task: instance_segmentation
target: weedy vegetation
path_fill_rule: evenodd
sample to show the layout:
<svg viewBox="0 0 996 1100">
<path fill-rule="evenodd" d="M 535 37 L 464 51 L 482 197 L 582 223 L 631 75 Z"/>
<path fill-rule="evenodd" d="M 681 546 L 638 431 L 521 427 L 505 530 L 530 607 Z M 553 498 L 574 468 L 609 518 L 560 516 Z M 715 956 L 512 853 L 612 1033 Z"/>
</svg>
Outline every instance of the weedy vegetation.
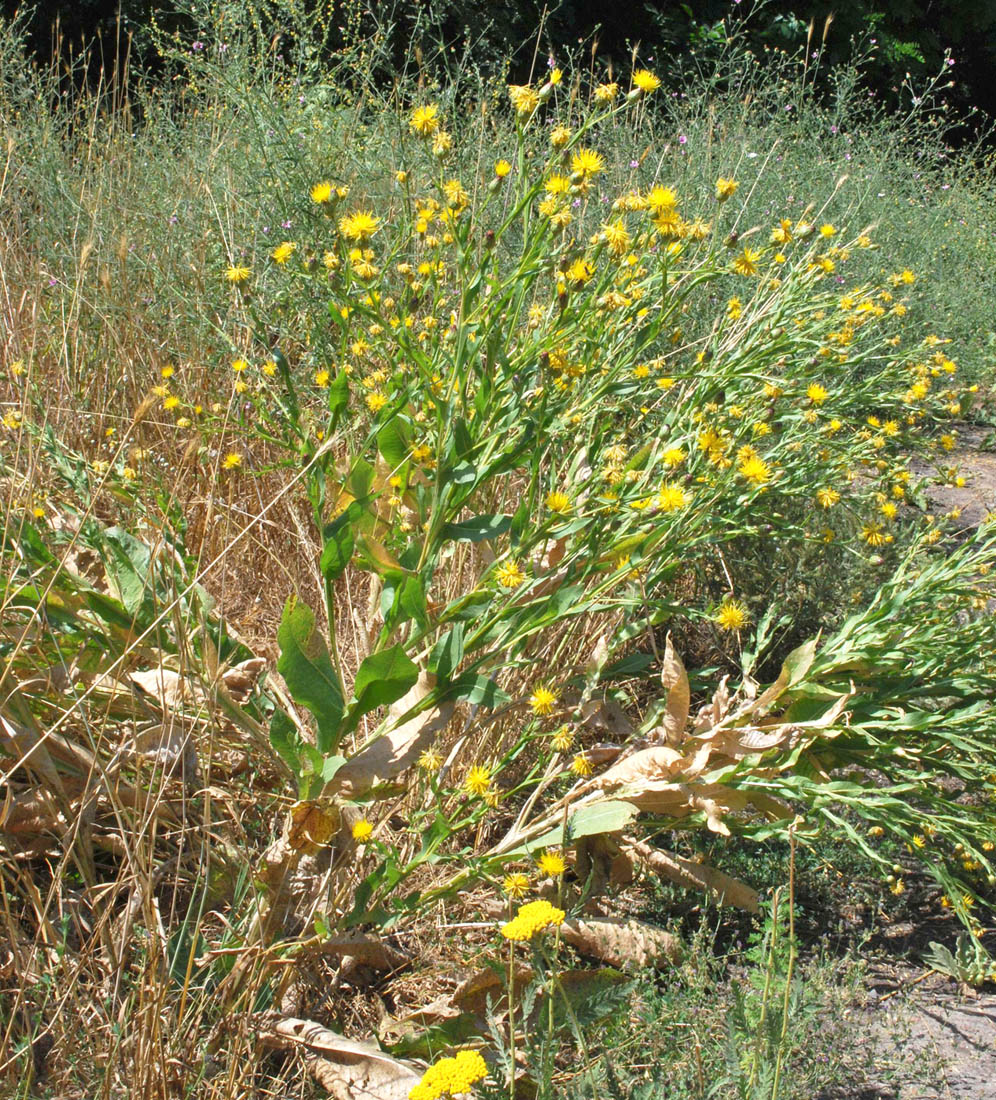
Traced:
<svg viewBox="0 0 996 1100">
<path fill-rule="evenodd" d="M 0 27 L 2 397 L 0 943 L 0 1077 L 11 1096 L 200 1097 L 359 1095 L 426 1100 L 455 1096 L 810 1097 L 868 1066 L 827 1023 L 858 1007 L 860 963 L 803 951 L 807 872 L 846 857 L 878 907 L 909 898 L 949 920 L 950 946 L 933 945 L 935 966 L 979 985 L 992 974 L 985 937 L 994 879 L 996 621 L 991 612 L 996 533 L 932 509 L 928 483 L 963 484 L 950 456 L 964 420 L 986 418 L 993 329 L 981 286 L 993 269 L 992 176 L 980 152 L 946 146 L 942 80 L 912 93 L 905 118 L 878 112 L 854 67 L 823 77 L 812 54 L 753 57 L 731 31 L 669 74 L 640 62 L 615 72 L 592 53 L 545 61 L 520 85 L 433 41 L 430 22 L 391 81 L 390 27 L 360 6 L 305 16 L 292 5 L 223 4 L 192 11 L 196 34 L 153 28 L 163 68 L 155 78 L 108 73 L 84 90 L 25 62 L 18 24 Z"/>
</svg>

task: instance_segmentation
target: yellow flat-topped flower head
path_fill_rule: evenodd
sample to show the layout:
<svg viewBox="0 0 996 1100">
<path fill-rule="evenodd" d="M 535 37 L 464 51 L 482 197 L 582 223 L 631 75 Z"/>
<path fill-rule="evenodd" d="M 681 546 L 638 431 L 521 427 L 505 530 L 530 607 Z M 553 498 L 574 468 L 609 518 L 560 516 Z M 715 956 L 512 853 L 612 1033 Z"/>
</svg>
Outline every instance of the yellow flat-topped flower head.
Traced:
<svg viewBox="0 0 996 1100">
<path fill-rule="evenodd" d="M 564 910 L 557 908 L 544 898 L 521 906 L 515 918 L 502 926 L 500 934 L 510 941 L 525 942 L 530 940 L 542 931 L 562 924 L 566 915 Z"/>
<path fill-rule="evenodd" d="M 248 266 L 241 264 L 236 264 L 228 267 L 225 273 L 225 277 L 228 282 L 234 285 L 240 285 L 246 282 L 250 278 L 251 272 Z"/>
</svg>

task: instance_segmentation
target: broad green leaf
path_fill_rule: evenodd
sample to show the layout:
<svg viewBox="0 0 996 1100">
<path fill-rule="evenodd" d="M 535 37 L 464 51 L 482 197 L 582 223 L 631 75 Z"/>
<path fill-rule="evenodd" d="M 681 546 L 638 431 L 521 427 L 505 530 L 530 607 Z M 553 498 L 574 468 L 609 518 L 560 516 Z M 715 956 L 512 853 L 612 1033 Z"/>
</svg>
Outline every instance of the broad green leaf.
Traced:
<svg viewBox="0 0 996 1100">
<path fill-rule="evenodd" d="M 382 427 L 377 434 L 377 442 L 378 450 L 392 470 L 398 469 L 404 465 L 411 448 L 410 434 L 407 430 L 407 423 L 400 416 L 395 416 Z"/>
<path fill-rule="evenodd" d="M 350 707 L 350 727 L 355 726 L 359 718 L 380 706 L 390 704 L 403 696 L 418 680 L 418 669 L 399 644 L 385 650 L 370 655 L 360 665 L 354 685 L 354 699 Z"/>
<path fill-rule="evenodd" d="M 429 671 L 436 675 L 439 679 L 444 681 L 450 679 L 462 660 L 464 653 L 464 637 L 465 629 L 463 623 L 458 623 L 438 640 L 430 654 L 428 661 Z"/>
<path fill-rule="evenodd" d="M 459 677 L 450 684 L 445 693 L 446 698 L 467 702 L 473 705 L 478 704 L 490 709 L 509 703 L 512 698 L 492 680 L 485 676 L 469 673 Z"/>
<path fill-rule="evenodd" d="M 340 728 L 344 710 L 344 698 L 338 675 L 331 662 L 324 639 L 317 632 L 314 613 L 292 595 L 286 603 L 277 636 L 280 654 L 276 668 L 284 678 L 293 699 L 312 713 L 317 723 L 317 748 L 322 757 L 335 751 L 341 735 Z"/>
<path fill-rule="evenodd" d="M 508 531 L 511 527 L 512 517 L 504 514 L 479 515 L 469 520 L 445 524 L 442 530 L 442 537 L 448 539 L 475 543 L 499 537 Z"/>
<path fill-rule="evenodd" d="M 600 800 L 580 807 L 569 816 L 565 833 L 564 825 L 559 825 L 540 836 L 523 843 L 501 855 L 504 860 L 541 851 L 551 847 L 570 847 L 578 840 L 585 837 L 619 832 L 630 824 L 640 812 L 632 803 L 620 800 Z"/>
<path fill-rule="evenodd" d="M 320 560 L 320 571 L 327 582 L 333 581 L 345 571 L 351 559 L 355 545 L 355 539 L 351 523 L 347 521 L 331 525 L 331 532 L 326 540 Z"/>
<path fill-rule="evenodd" d="M 123 528 L 113 527 L 104 531 L 104 543 L 106 551 L 103 557 L 108 577 L 125 607 L 133 615 L 138 613 L 146 597 L 150 582 L 151 553 L 149 547 Z"/>
</svg>

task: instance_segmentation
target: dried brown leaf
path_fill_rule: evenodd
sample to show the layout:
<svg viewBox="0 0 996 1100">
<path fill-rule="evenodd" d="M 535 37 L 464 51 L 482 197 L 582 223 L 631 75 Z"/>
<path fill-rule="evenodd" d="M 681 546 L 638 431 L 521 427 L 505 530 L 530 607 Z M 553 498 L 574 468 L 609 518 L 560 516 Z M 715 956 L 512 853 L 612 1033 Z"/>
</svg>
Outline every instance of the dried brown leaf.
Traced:
<svg viewBox="0 0 996 1100">
<path fill-rule="evenodd" d="M 678 939 L 665 931 L 637 920 L 605 917 L 588 919 L 575 918 L 565 921 L 560 930 L 562 939 L 582 954 L 621 968 L 630 967 L 648 968 L 678 962 L 681 957 L 681 945 Z"/>
<path fill-rule="evenodd" d="M 421 1080 L 421 1075 L 415 1067 L 392 1057 L 372 1044 L 351 1040 L 311 1021 L 293 1018 L 265 1022 L 259 1029 L 260 1040 L 266 1045 L 284 1049 L 298 1048 L 302 1050 L 309 1070 L 321 1086 L 329 1091 L 336 1100 L 408 1100 L 409 1091 Z"/>
<path fill-rule="evenodd" d="M 325 793 L 342 792 L 346 797 L 353 798 L 369 790 L 378 783 L 391 779 L 415 764 L 419 756 L 448 724 L 455 708 L 453 703 L 448 702 L 427 709 L 383 733 L 350 759 L 340 768 L 326 788 Z M 415 685 L 389 709 L 389 715 L 396 721 L 426 698 L 435 683 L 435 677 L 424 670 Z"/>
<path fill-rule="evenodd" d="M 690 688 L 686 670 L 673 645 L 672 637 L 669 631 L 666 640 L 665 654 L 663 659 L 660 677 L 662 686 L 667 690 L 666 712 L 660 727 L 668 744 L 675 745 L 680 743 L 688 718 L 690 702 Z"/>
<path fill-rule="evenodd" d="M 758 893 L 745 884 L 713 868 L 658 849 L 639 841 L 627 841 L 622 849 L 637 862 L 679 885 L 708 893 L 716 904 L 736 906 L 755 914 L 759 912 Z"/>
</svg>

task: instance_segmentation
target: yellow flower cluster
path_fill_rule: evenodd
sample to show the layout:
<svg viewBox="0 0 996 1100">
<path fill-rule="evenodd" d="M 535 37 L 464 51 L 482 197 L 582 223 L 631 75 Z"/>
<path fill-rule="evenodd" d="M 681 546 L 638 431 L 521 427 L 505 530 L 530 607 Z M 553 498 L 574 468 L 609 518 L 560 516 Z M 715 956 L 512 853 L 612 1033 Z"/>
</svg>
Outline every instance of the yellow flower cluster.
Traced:
<svg viewBox="0 0 996 1100">
<path fill-rule="evenodd" d="M 565 918 L 565 912 L 544 899 L 528 902 L 519 908 L 516 917 L 502 926 L 500 934 L 508 940 L 522 942 L 531 940 L 534 936 L 550 927 L 561 925 Z"/>
<path fill-rule="evenodd" d="M 452 1057 L 443 1058 L 428 1069 L 423 1076 L 422 1080 L 409 1091 L 409 1100 L 438 1100 L 469 1093 L 473 1085 L 487 1077 L 487 1066 L 482 1056 L 476 1051 L 465 1050 Z"/>
</svg>

